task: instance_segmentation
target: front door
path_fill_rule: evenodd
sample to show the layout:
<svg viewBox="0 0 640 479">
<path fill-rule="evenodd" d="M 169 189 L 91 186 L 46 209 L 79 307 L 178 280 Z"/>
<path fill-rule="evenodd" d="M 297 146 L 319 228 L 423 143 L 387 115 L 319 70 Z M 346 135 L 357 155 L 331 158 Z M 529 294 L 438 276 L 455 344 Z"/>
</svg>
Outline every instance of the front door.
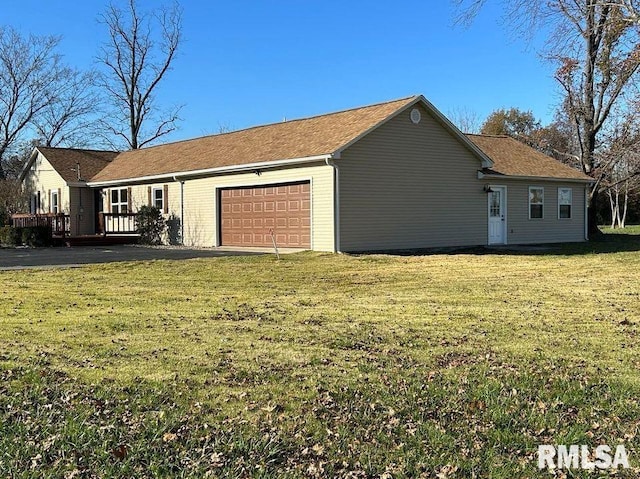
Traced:
<svg viewBox="0 0 640 479">
<path fill-rule="evenodd" d="M 488 227 L 489 233 L 488 244 L 506 244 L 506 187 L 501 187 L 491 186 L 491 190 L 488 194 L 488 204 L 489 222 Z"/>
</svg>

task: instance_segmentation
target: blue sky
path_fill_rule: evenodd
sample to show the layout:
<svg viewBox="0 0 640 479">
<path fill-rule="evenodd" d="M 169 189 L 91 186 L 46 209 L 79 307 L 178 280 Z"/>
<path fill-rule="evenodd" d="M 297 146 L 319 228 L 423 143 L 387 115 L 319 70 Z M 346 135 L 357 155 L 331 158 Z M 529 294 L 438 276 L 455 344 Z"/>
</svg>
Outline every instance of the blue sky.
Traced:
<svg viewBox="0 0 640 479">
<path fill-rule="evenodd" d="M 496 108 L 512 106 L 531 111 L 544 122 L 549 122 L 558 99 L 551 67 L 538 58 L 535 42 L 527 47 L 522 40 L 512 38 L 502 24 L 497 6 L 488 6 L 470 28 L 454 27 L 452 7 L 448 0 L 398 0 L 394 2 L 366 2 L 358 0 L 256 0 L 250 1 L 182 0 L 184 41 L 178 56 L 159 93 L 160 104 L 182 104 L 180 130 L 165 139 L 176 140 L 218 132 L 221 126 L 237 129 L 254 125 L 314 115 L 422 93 L 446 115 L 460 109 L 470 111 L 483 118 Z M 23 33 L 54 34 L 62 36 L 61 51 L 69 63 L 81 69 L 95 67 L 95 57 L 106 32 L 96 20 L 107 2 L 64 0 L 22 0 L 3 4 L 3 23 L 14 27 Z M 139 0 L 140 9 L 150 8 L 159 2 Z"/>
</svg>

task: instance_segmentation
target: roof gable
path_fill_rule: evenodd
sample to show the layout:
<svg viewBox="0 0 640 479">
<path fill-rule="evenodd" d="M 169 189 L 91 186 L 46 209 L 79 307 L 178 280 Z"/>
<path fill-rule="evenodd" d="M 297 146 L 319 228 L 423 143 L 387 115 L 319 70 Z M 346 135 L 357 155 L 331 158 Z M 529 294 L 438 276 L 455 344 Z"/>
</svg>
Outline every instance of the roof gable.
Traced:
<svg viewBox="0 0 640 479">
<path fill-rule="evenodd" d="M 44 157 L 51 166 L 67 183 L 74 182 L 86 182 L 106 167 L 118 154 L 118 152 L 97 150 L 45 147 L 38 147 L 35 148 L 21 175 L 22 180 L 35 161 L 38 152 Z M 78 164 L 80 168 L 80 178 L 78 178 Z"/>
<path fill-rule="evenodd" d="M 418 95 L 401 99 L 318 116 L 250 128 L 243 130 L 124 152 L 103 170 L 94 176 L 91 181 L 95 184 L 114 183 L 137 179 L 146 179 L 227 168 L 306 159 L 339 158 L 340 152 L 359 140 L 378 127 L 416 103 L 421 102 L 437 119 L 482 160 L 484 167 L 491 164 L 489 159 L 422 96 Z"/>
<path fill-rule="evenodd" d="M 518 177 L 545 178 L 589 181 L 593 180 L 583 173 L 560 162 L 509 136 L 500 136 L 468 134 L 467 137 L 481 149 L 494 163 L 492 167 L 482 170 L 486 174 L 500 175 Z"/>
</svg>

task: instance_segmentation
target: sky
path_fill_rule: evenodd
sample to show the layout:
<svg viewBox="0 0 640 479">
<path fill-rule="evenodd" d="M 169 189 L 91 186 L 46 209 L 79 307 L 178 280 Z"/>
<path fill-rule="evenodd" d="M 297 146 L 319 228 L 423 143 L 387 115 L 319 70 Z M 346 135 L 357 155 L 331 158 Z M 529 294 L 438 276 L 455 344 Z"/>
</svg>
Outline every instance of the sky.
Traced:
<svg viewBox="0 0 640 479">
<path fill-rule="evenodd" d="M 455 116 L 456 112 L 469 112 L 482 120 L 495 109 L 515 107 L 530 111 L 544 123 L 548 123 L 559 100 L 551 66 L 541 60 L 537 52 L 541 38 L 528 43 L 510 34 L 498 8 L 500 2 L 491 1 L 469 28 L 454 26 L 454 12 L 450 0 L 398 0 L 394 1 L 328 0 L 182 0 L 184 40 L 172 68 L 161 85 L 157 99 L 160 106 L 181 105 L 179 129 L 163 141 L 173 141 L 217 133 L 222 129 L 239 129 L 261 124 L 311 116 L 414 95 L 422 94 L 446 115 Z M 23 0 L 4 2 L 0 24 L 12 26 L 23 34 L 62 35 L 60 50 L 68 64 L 80 69 L 96 68 L 96 56 L 106 37 L 105 27 L 97 22 L 107 3 L 103 0 Z M 160 4 L 152 0 L 138 0 L 139 9 L 147 10 Z"/>
</svg>

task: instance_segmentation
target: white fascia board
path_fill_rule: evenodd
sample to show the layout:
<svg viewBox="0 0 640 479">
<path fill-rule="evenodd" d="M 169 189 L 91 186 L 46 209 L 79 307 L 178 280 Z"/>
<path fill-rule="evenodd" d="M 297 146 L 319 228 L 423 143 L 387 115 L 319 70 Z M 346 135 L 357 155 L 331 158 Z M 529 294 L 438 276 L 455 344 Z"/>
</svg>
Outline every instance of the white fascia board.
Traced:
<svg viewBox="0 0 640 479">
<path fill-rule="evenodd" d="M 101 187 L 125 184 L 153 182 L 157 180 L 167 180 L 175 181 L 179 178 L 186 178 L 213 175 L 223 173 L 243 172 L 249 170 L 275 168 L 283 166 L 308 163 L 322 161 L 333 158 L 331 154 L 313 156 L 292 159 L 280 160 L 228 166 L 197 170 L 166 173 L 164 174 L 105 181 L 91 181 L 87 182 L 87 186 L 94 187 Z"/>
<path fill-rule="evenodd" d="M 435 117 L 438 122 L 439 122 L 480 159 L 483 168 L 489 168 L 494 165 L 493 161 L 481 150 L 445 116 L 431 103 L 422 95 L 417 95 L 413 100 L 358 136 L 347 143 L 334 152 L 334 158 L 339 159 L 342 152 L 373 131 L 405 111 L 420 102 L 427 111 Z"/>
<path fill-rule="evenodd" d="M 589 184 L 595 181 L 590 179 L 568 178 L 547 177 L 537 176 L 529 176 L 507 175 L 486 174 L 478 170 L 478 179 L 486 179 L 507 180 L 511 179 L 516 180 L 539 181 L 560 182 L 567 182 L 584 183 Z"/>
<path fill-rule="evenodd" d="M 23 181 L 28 171 L 29 171 L 33 164 L 36 158 L 39 151 L 37 147 L 34 147 L 29 158 L 29 159 L 25 165 L 20 173 L 19 177 L 19 181 Z"/>
</svg>

